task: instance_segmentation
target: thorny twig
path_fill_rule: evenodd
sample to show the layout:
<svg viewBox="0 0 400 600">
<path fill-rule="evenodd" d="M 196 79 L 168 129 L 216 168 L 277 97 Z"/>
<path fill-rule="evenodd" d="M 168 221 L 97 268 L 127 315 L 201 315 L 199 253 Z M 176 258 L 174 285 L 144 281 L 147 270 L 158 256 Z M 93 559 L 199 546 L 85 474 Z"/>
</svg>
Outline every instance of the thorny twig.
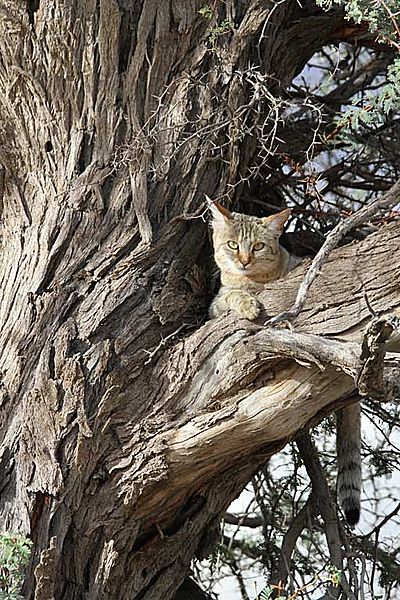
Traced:
<svg viewBox="0 0 400 600">
<path fill-rule="evenodd" d="M 162 339 L 158 345 L 151 350 L 143 349 L 142 348 L 143 352 L 148 353 L 148 359 L 142 364 L 146 365 L 150 364 L 158 352 L 171 340 L 177 335 L 185 328 L 189 325 L 187 323 L 183 323 L 173 332 Z"/>
</svg>

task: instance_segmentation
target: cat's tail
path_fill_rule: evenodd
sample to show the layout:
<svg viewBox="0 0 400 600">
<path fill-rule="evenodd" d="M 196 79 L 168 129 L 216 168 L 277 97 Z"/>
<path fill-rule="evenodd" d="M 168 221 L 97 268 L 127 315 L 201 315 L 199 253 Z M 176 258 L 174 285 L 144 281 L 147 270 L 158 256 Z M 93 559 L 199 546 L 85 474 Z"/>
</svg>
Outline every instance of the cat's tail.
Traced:
<svg viewBox="0 0 400 600">
<path fill-rule="evenodd" d="M 338 471 L 337 484 L 337 490 L 339 502 L 343 509 L 348 523 L 353 526 L 358 522 L 360 515 L 360 501 L 362 482 L 361 453 L 361 410 L 360 403 L 358 402 L 343 408 L 337 412 L 337 467 Z"/>
</svg>

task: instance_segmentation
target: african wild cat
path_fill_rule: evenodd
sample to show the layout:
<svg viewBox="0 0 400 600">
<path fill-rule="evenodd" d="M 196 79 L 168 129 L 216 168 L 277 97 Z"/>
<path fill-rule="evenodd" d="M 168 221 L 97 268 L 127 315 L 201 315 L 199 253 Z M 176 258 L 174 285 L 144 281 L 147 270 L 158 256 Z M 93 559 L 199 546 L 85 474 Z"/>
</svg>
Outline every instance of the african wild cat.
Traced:
<svg viewBox="0 0 400 600">
<path fill-rule="evenodd" d="M 265 284 L 283 277 L 300 262 L 299 258 L 292 255 L 279 244 L 279 238 L 291 212 L 289 208 L 272 216 L 261 218 L 229 211 L 216 203 L 211 203 L 210 207 L 212 218 L 214 256 L 221 273 L 221 286 L 209 309 L 210 318 L 217 317 L 231 310 L 243 318 L 253 320 L 258 317 L 261 306 L 257 296 L 263 289 Z M 346 515 L 347 521 L 351 524 L 357 523 L 360 511 L 361 473 L 361 456 L 360 405 L 356 403 L 341 410 L 338 414 L 337 448 L 338 478 L 337 482 L 339 499 Z"/>
<path fill-rule="evenodd" d="M 263 289 L 265 283 L 277 280 L 284 276 L 301 261 L 291 254 L 278 243 L 285 224 L 291 213 L 290 208 L 269 217 L 262 218 L 231 212 L 215 203 L 209 206 L 213 216 L 212 226 L 213 230 L 214 256 L 221 273 L 221 288 L 210 306 L 209 313 L 212 318 L 224 313 L 228 310 L 233 310 L 242 317 L 254 320 L 260 313 L 260 304 L 256 297 Z"/>
</svg>

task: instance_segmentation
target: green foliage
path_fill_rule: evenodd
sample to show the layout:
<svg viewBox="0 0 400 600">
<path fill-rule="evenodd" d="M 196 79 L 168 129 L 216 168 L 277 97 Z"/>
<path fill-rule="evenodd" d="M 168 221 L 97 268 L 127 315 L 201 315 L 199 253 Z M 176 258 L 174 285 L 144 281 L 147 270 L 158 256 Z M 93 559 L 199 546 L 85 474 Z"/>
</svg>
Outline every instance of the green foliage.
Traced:
<svg viewBox="0 0 400 600">
<path fill-rule="evenodd" d="M 227 33 L 231 30 L 232 26 L 230 20 L 226 19 L 221 22 L 221 23 L 214 27 L 207 28 L 207 32 L 209 35 L 209 41 L 212 47 L 214 46 L 218 37 Z"/>
<path fill-rule="evenodd" d="M 362 105 L 357 97 L 353 99 L 353 105 L 343 115 L 338 124 L 338 128 L 341 133 L 341 139 L 347 143 L 356 150 L 360 144 L 360 138 L 353 136 L 349 129 L 362 130 L 363 126 L 382 125 L 385 121 L 385 116 L 391 111 L 400 108 L 400 58 L 395 58 L 392 64 L 388 67 L 387 76 L 387 81 L 377 94 L 369 94 L 361 99 Z M 317 4 L 328 11 L 335 5 L 343 6 L 347 20 L 353 20 L 356 24 L 365 23 L 371 32 L 375 34 L 377 41 L 391 44 L 400 50 L 400 26 L 397 21 L 399 14 L 399 0 L 377 0 L 372 3 L 368 0 L 317 0 Z"/>
<path fill-rule="evenodd" d="M 21 600 L 20 590 L 23 582 L 25 568 L 28 562 L 30 555 L 32 542 L 20 534 L 6 533 L 0 535 L 0 600 Z"/>
<path fill-rule="evenodd" d="M 330 579 L 330 583 L 334 586 L 339 586 L 342 576 L 342 572 L 333 565 L 328 565 L 326 569 L 329 575 Z"/>
<path fill-rule="evenodd" d="M 223 21 L 207 28 L 206 32 L 208 35 L 208 41 L 211 46 L 214 50 L 218 37 L 227 33 L 232 29 L 232 23 L 228 19 L 224 19 Z M 213 20 L 217 21 L 218 16 L 208 4 L 206 4 L 198 11 L 201 16 L 210 21 Z"/>
<path fill-rule="evenodd" d="M 372 2 L 369 0 L 317 0 L 317 4 L 327 10 L 331 9 L 335 5 L 343 6 L 347 19 L 352 20 L 358 24 L 365 22 L 371 32 L 376 33 L 378 41 L 398 43 L 398 26 L 396 26 L 396 18 L 398 14 L 399 8 L 398 0 L 387 0 L 383 1 L 379 0 Z"/>
<path fill-rule="evenodd" d="M 274 589 L 270 586 L 266 586 L 260 593 L 256 598 L 256 600 L 270 600 L 270 597 L 271 599 L 274 592 Z"/>
<path fill-rule="evenodd" d="M 256 600 L 270 600 L 274 595 L 277 600 L 295 600 L 304 592 L 311 592 L 317 589 L 320 583 L 337 587 L 340 585 L 342 575 L 341 571 L 331 564 L 326 567 L 326 576 L 317 575 L 309 582 L 300 588 L 298 588 L 291 593 L 289 593 L 281 583 L 278 585 L 268 585 L 257 595 Z"/>
<path fill-rule="evenodd" d="M 395 468 L 395 464 L 393 464 L 393 459 L 390 452 L 385 452 L 381 447 L 377 449 L 371 449 L 369 457 L 369 462 L 374 471 L 376 477 L 389 476 L 392 474 Z"/>
<path fill-rule="evenodd" d="M 213 12 L 210 6 L 208 4 L 206 5 L 205 5 L 198 11 L 200 15 L 209 20 L 211 20 L 213 17 Z"/>
<path fill-rule="evenodd" d="M 385 123 L 386 117 L 391 111 L 400 109 L 400 58 L 396 58 L 392 64 L 388 67 L 387 76 L 387 81 L 381 88 L 379 93 L 374 95 L 371 93 L 365 95 L 360 106 L 360 100 L 356 98 L 353 99 L 352 105 L 342 116 L 338 122 L 337 132 L 340 132 L 340 140 L 345 141 L 352 149 L 357 150 L 360 146 L 365 148 L 365 139 L 358 135 L 354 135 L 355 132 L 362 132 L 364 128 L 379 127 Z"/>
</svg>

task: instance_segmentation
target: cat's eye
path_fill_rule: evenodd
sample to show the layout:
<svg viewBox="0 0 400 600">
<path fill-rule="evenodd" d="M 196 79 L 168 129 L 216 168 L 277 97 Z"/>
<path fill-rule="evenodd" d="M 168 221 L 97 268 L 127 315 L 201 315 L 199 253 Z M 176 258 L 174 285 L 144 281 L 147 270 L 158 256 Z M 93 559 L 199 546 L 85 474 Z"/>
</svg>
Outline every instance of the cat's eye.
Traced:
<svg viewBox="0 0 400 600">
<path fill-rule="evenodd" d="M 255 251 L 259 251 L 263 249 L 265 245 L 263 242 L 259 242 L 255 244 L 254 243 L 253 250 Z"/>
<path fill-rule="evenodd" d="M 235 241 L 230 240 L 230 241 L 227 242 L 228 247 L 233 250 L 237 250 L 239 248 L 239 244 Z"/>
</svg>

